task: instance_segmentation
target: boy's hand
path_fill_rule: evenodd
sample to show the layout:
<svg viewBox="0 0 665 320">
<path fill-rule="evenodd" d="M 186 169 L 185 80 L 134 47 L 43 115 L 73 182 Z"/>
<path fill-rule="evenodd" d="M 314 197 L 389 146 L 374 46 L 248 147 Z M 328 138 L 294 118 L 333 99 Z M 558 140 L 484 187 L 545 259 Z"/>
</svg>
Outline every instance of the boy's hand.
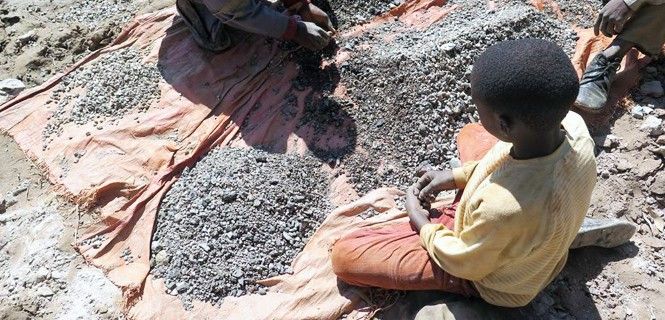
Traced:
<svg viewBox="0 0 665 320">
<path fill-rule="evenodd" d="M 298 13 L 302 18 L 305 21 L 313 22 L 320 27 L 335 34 L 336 32 L 328 15 L 322 10 L 313 4 L 310 3 L 302 6 L 299 10 Z"/>
<path fill-rule="evenodd" d="M 411 223 L 414 228 L 419 232 L 422 227 L 429 222 L 429 212 L 423 206 L 417 195 L 420 191 L 412 186 L 407 190 L 406 195 L 406 202 L 405 206 Z"/>
<path fill-rule="evenodd" d="M 313 23 L 309 22 L 299 21 L 297 24 L 297 28 L 296 35 L 292 40 L 302 46 L 311 50 L 318 50 L 322 49 L 327 46 L 330 40 L 330 34 Z"/>
<path fill-rule="evenodd" d="M 432 202 L 441 191 L 456 189 L 456 186 L 453 174 L 451 170 L 444 170 L 442 171 L 429 171 L 422 175 L 412 188 L 419 190 L 418 197 L 421 201 Z"/>
<path fill-rule="evenodd" d="M 608 37 L 621 33 L 625 24 L 632 16 L 634 12 L 623 0 L 611 0 L 601 9 L 594 26 L 594 31 L 595 35 L 599 35 L 599 31 Z"/>
</svg>

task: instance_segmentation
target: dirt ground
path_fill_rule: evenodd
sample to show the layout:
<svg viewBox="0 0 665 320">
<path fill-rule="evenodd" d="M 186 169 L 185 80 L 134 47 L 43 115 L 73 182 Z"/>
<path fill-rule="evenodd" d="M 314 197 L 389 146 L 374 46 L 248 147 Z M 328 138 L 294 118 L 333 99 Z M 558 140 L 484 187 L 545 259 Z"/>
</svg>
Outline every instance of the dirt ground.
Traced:
<svg viewBox="0 0 665 320">
<path fill-rule="evenodd" d="M 2 0 L 0 4 L 0 79 L 18 78 L 31 87 L 41 83 L 89 53 L 110 43 L 126 23 L 139 14 L 157 10 L 176 2 L 171 0 L 112 0 L 100 1 L 78 0 L 57 0 L 53 1 L 39 0 L 34 1 L 16 0 Z"/>
<path fill-rule="evenodd" d="M 27 159 L 11 138 L 0 134 L 0 146 L 3 164 L 0 173 L 0 198 L 9 209 L 0 215 L 0 319 L 123 319 L 120 311 L 121 293 L 104 275 L 100 270 L 85 265 L 82 258 L 70 247 L 80 229 L 94 220 L 93 216 L 80 214 L 75 207 L 57 197 L 51 185 L 42 178 L 40 171 Z"/>
<path fill-rule="evenodd" d="M 18 147 L 10 137 L 0 133 L 0 158 L 3 164 L 0 168 L 0 319 L 125 319 L 121 312 L 122 292 L 108 280 L 100 270 L 86 265 L 71 245 L 81 231 L 95 219 L 94 215 L 79 212 L 72 204 L 58 196 L 54 189 Z M 137 14 L 154 11 L 172 3 L 168 1 L 40 1 L 0 1 L 0 79 L 17 78 L 30 87 L 37 85 L 89 53 L 109 43 L 125 24 Z"/>
<path fill-rule="evenodd" d="M 456 302 L 441 294 L 428 292 L 411 293 L 399 299 L 393 307 L 380 313 L 381 318 L 390 319 L 419 316 L 425 319 L 440 318 L 441 314 L 450 314 L 458 319 L 479 318 L 590 319 L 665 319 L 665 313 L 664 206 L 662 190 L 665 184 L 664 156 L 665 136 L 640 129 L 648 115 L 631 114 L 631 108 L 638 105 L 652 108 L 651 115 L 663 119 L 665 115 L 665 99 L 644 98 L 638 90 L 627 99 L 626 110 L 621 109 L 608 118 L 611 123 L 594 129 L 598 147 L 599 176 L 589 215 L 596 217 L 614 217 L 634 222 L 639 228 L 631 243 L 612 249 L 586 248 L 571 251 L 568 263 L 561 275 L 528 307 L 514 310 L 493 308 L 478 302 Z M 0 319 L 124 319 L 120 309 L 122 293 L 99 270 L 85 265 L 70 245 L 76 238 L 79 231 L 94 220 L 94 216 L 80 213 L 74 206 L 58 196 L 54 189 L 9 137 L 0 134 L 0 202 L 5 201 L 7 210 L 0 210 Z M 88 53 L 109 43 L 125 23 L 138 14 L 171 5 L 170 0 L 138 0 L 92 1 L 56 0 L 50 1 L 0 0 L 0 79 L 19 78 L 29 87 L 39 84 Z M 655 62 L 642 72 L 647 79 L 665 80 L 665 62 Z M 444 298 L 447 304 L 435 303 Z"/>
</svg>

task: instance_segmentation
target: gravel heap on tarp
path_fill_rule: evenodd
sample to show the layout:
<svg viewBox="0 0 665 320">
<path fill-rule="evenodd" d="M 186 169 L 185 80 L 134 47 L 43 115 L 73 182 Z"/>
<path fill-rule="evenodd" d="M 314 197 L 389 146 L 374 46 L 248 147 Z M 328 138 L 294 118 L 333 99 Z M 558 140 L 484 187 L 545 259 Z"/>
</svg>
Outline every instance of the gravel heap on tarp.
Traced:
<svg viewBox="0 0 665 320">
<path fill-rule="evenodd" d="M 212 151 L 204 157 L 192 168 L 186 170 L 165 196 L 158 214 L 158 221 L 152 244 L 153 274 L 164 279 L 170 294 L 179 294 L 188 306 L 193 298 L 218 304 L 226 296 L 239 296 L 248 293 L 265 293 L 265 289 L 254 281 L 290 272 L 290 263 L 332 208 L 327 198 L 327 179 L 320 173 L 320 164 L 308 156 L 273 154 L 254 149 L 220 148 Z"/>
<path fill-rule="evenodd" d="M 330 2 L 326 2 L 318 0 L 314 0 L 313 3 L 325 10 L 329 7 L 333 10 L 327 10 L 330 14 L 331 19 L 336 26 L 341 30 L 346 29 L 352 26 L 364 23 L 369 21 L 376 16 L 386 12 L 404 2 L 404 0 L 379 0 L 365 1 L 343 0 L 331 0 Z"/>
<path fill-rule="evenodd" d="M 524 4 L 518 4 L 489 14 L 484 2 L 472 1 L 459 4 L 459 8 L 440 22 L 421 32 L 404 32 L 404 24 L 399 21 L 390 22 L 356 37 L 347 38 L 339 46 L 352 52 L 351 58 L 338 66 L 342 81 L 346 86 L 346 93 L 356 106 L 347 110 L 357 125 L 358 143 L 366 153 L 355 153 L 342 163 L 351 174 L 352 181 L 361 193 L 382 186 L 396 186 L 405 189 L 412 181 L 413 172 L 424 162 L 446 166 L 456 155 L 455 134 L 465 124 L 478 119 L 471 100 L 469 79 L 474 59 L 489 46 L 503 40 L 533 37 L 548 39 L 560 44 L 572 56 L 575 35 L 565 22 L 558 21 Z M 386 35 L 393 37 L 386 41 Z"/>
<path fill-rule="evenodd" d="M 55 18 L 59 22 L 74 23 L 82 25 L 84 27 L 93 29 L 100 26 L 103 22 L 112 18 L 120 20 L 127 20 L 134 16 L 140 5 L 139 1 L 125 0 L 113 0 L 109 1 L 87 0 L 79 0 L 70 5 L 70 10 L 59 15 Z"/>
<path fill-rule="evenodd" d="M 47 143 L 52 140 L 52 136 L 62 134 L 64 125 L 71 123 L 82 125 L 93 123 L 96 130 L 102 130 L 104 125 L 107 120 L 117 119 L 128 113 L 146 111 L 149 107 L 151 102 L 160 96 L 158 84 L 161 78 L 157 65 L 144 63 L 140 52 L 133 49 L 121 49 L 104 56 L 93 64 L 79 69 L 64 77 L 59 88 L 55 90 L 51 96 L 51 101 L 57 101 L 57 105 L 53 102 L 47 103 L 47 108 L 55 108 L 43 133 Z M 69 113 L 66 108 L 71 103 L 75 104 Z"/>
</svg>

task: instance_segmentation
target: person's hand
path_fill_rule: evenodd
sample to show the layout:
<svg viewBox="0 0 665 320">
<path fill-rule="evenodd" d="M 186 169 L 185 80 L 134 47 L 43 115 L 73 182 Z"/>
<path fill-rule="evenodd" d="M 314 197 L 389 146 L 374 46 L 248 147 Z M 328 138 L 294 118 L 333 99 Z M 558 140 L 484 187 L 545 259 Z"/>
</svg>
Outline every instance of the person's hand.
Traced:
<svg viewBox="0 0 665 320">
<path fill-rule="evenodd" d="M 448 190 L 457 189 L 452 171 L 448 170 L 441 171 L 428 171 L 422 175 L 419 179 L 412 187 L 420 193 L 416 194 L 421 201 L 432 202 L 440 192 Z"/>
<path fill-rule="evenodd" d="M 298 10 L 298 14 L 301 16 L 304 21 L 312 22 L 325 30 L 332 32 L 334 34 L 336 32 L 328 15 L 322 10 L 313 4 L 309 3 L 304 5 Z"/>
<path fill-rule="evenodd" d="M 419 191 L 412 186 L 407 190 L 406 195 L 406 201 L 405 206 L 411 223 L 414 228 L 419 232 L 422 227 L 429 222 L 429 211 L 424 208 L 418 196 Z"/>
<path fill-rule="evenodd" d="M 330 34 L 315 24 L 310 22 L 299 21 L 297 24 L 297 28 L 296 35 L 292 40 L 302 46 L 311 50 L 319 50 L 327 46 L 330 40 Z"/>
<path fill-rule="evenodd" d="M 601 32 L 608 37 L 621 33 L 625 24 L 632 16 L 634 12 L 623 0 L 611 0 L 601 9 L 594 26 L 594 32 L 596 36 Z"/>
</svg>

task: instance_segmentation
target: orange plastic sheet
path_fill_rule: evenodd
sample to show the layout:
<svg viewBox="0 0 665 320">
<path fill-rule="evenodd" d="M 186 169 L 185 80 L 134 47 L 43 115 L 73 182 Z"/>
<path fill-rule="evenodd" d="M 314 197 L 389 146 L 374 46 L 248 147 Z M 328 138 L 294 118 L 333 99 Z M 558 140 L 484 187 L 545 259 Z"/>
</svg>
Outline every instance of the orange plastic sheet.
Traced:
<svg viewBox="0 0 665 320">
<path fill-rule="evenodd" d="M 534 6 L 537 10 L 541 11 L 546 10 L 550 10 L 556 15 L 558 19 L 563 19 L 564 17 L 559 5 L 556 1 L 552 0 L 531 0 L 530 2 L 532 6 Z"/>
<path fill-rule="evenodd" d="M 260 146 L 273 152 L 295 151 L 309 149 L 334 151 L 353 143 L 353 122 L 347 117 L 338 127 L 334 124 L 315 130 L 309 125 L 299 125 L 304 111 L 306 97 L 317 98 L 311 89 L 297 90 L 290 85 L 299 72 L 296 64 L 288 60 L 289 53 L 279 50 L 277 42 L 258 37 L 243 42 L 229 51 L 216 55 L 198 49 L 185 26 L 176 15 L 175 10 L 167 9 L 138 19 L 124 31 L 112 45 L 87 57 L 62 74 L 12 100 L 1 108 L 0 128 L 13 136 L 24 151 L 44 168 L 52 182 L 73 199 L 89 207 L 100 208 L 104 219 L 87 231 L 83 238 L 104 237 L 104 244 L 97 249 L 79 242 L 76 246 L 86 260 L 105 270 L 112 281 L 124 289 L 129 307 L 139 298 L 144 284 L 148 295 L 153 282 L 144 283 L 149 271 L 149 247 L 158 205 L 163 195 L 184 167 L 191 165 L 206 152 L 215 146 L 234 145 Z M 163 79 L 160 84 L 161 95 L 144 114 L 130 114 L 120 119 L 116 125 L 108 124 L 100 132 L 89 125 L 67 125 L 62 135 L 54 140 L 46 151 L 42 149 L 42 134 L 50 112 L 44 105 L 66 74 L 95 61 L 103 55 L 130 46 L 144 53 L 146 62 L 153 61 L 160 65 Z M 161 308 L 154 313 L 137 311 L 143 318 L 164 319 Z M 130 250 L 135 260 L 127 265 L 120 256 L 124 250 Z M 77 152 L 84 155 L 75 162 Z M 279 112 L 288 106 L 289 113 Z"/>
<path fill-rule="evenodd" d="M 361 34 L 384 24 L 390 21 L 397 19 L 405 24 L 407 28 L 414 28 L 417 30 L 422 30 L 426 29 L 434 23 L 444 18 L 458 7 L 457 5 L 444 6 L 447 4 L 447 0 L 413 0 L 411 1 L 406 1 L 400 5 L 392 9 L 388 12 L 376 17 L 368 22 L 364 24 L 353 27 L 342 33 L 342 36 L 352 36 Z M 392 35 L 383 35 L 388 38 Z"/>
</svg>

